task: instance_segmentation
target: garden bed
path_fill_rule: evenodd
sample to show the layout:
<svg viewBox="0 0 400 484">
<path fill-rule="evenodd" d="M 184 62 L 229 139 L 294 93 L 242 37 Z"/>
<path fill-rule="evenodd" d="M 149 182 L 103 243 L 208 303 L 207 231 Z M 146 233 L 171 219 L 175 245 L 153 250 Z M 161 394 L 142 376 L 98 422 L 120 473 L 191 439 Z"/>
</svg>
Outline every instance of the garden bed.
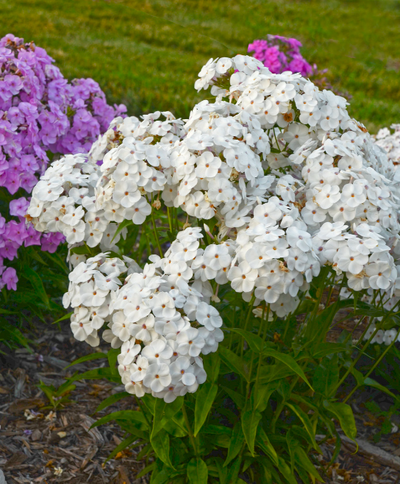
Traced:
<svg viewBox="0 0 400 484">
<path fill-rule="evenodd" d="M 76 387 L 71 396 L 72 403 L 61 409 L 52 410 L 46 397 L 37 386 L 40 380 L 57 388 L 62 383 L 65 376 L 70 375 L 78 368 L 80 372 L 100 365 L 98 361 L 89 362 L 71 369 L 63 370 L 67 363 L 91 351 L 85 345 L 76 343 L 71 337 L 68 329 L 63 332 L 46 329 L 35 348 L 36 353 L 31 354 L 25 349 L 17 350 L 14 357 L 7 359 L 0 372 L 0 468 L 4 472 L 7 484 L 22 483 L 63 483 L 80 484 L 89 481 L 93 484 L 129 484 L 147 482 L 135 477 L 144 465 L 135 461 L 135 454 L 128 451 L 118 454 L 115 459 L 105 462 L 110 453 L 123 440 L 123 432 L 118 426 L 111 423 L 106 426 L 89 430 L 91 425 L 104 411 L 92 416 L 99 404 L 112 392 L 112 384 L 105 381 L 76 382 Z M 128 408 L 129 403 L 125 400 L 113 406 L 114 411 Z"/>
<path fill-rule="evenodd" d="M 70 334 L 69 329 L 66 325 L 63 331 L 42 328 L 42 336 L 34 347 L 35 353 L 30 354 L 26 349 L 17 350 L 14 357 L 5 360 L 0 373 L 0 468 L 4 473 L 7 484 L 23 483 L 63 483 L 80 484 L 86 482 L 93 484 L 139 484 L 148 482 L 145 478 L 135 479 L 144 465 L 136 460 L 134 452 L 124 451 L 105 464 L 106 459 L 123 438 L 123 431 L 116 425 L 111 423 L 89 431 L 90 425 L 98 418 L 109 412 L 129 408 L 129 400 L 123 400 L 103 411 L 93 415 L 98 405 L 115 390 L 116 386 L 106 381 L 76 382 L 77 387 L 71 394 L 72 403 L 61 409 L 42 408 L 50 403 L 37 385 L 40 381 L 57 387 L 64 382 L 63 378 L 72 374 L 76 370 L 83 371 L 99 366 L 98 361 L 87 362 L 70 369 L 63 370 L 67 363 L 90 352 L 90 348 L 75 341 Z M 381 464 L 378 454 L 375 460 L 361 451 L 354 455 L 354 447 L 345 443 L 336 463 L 328 468 L 326 483 L 397 483 L 400 478 L 400 470 Z M 370 442 L 381 422 L 362 406 L 363 394 L 353 402 L 359 440 Z M 399 454 L 400 434 L 398 430 L 372 446 L 387 452 L 396 458 Z M 320 464 L 325 465 L 334 451 L 334 441 L 329 441 L 322 446 L 324 454 Z"/>
</svg>

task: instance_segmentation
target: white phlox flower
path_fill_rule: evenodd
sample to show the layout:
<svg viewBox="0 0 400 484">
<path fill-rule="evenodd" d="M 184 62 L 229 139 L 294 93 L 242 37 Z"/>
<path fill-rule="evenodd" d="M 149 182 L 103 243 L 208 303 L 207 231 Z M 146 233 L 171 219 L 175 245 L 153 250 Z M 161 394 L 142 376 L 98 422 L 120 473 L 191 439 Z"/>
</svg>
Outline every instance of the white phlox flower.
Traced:
<svg viewBox="0 0 400 484">
<path fill-rule="evenodd" d="M 128 392 L 140 396 L 149 393 L 168 402 L 197 389 L 206 379 L 201 356 L 216 351 L 223 338 L 222 319 L 215 301 L 219 300 L 218 286 L 227 284 L 255 307 L 254 314 L 261 319 L 265 304 L 269 304 L 269 317 L 284 317 L 294 311 L 324 266 L 351 291 L 362 291 L 370 297 L 379 290 L 389 307 L 395 307 L 400 296 L 400 183 L 400 125 L 379 132 L 373 140 L 363 125 L 349 117 L 346 100 L 326 90 L 320 91 L 311 81 L 293 73 L 273 74 L 255 58 L 239 55 L 232 58 L 210 59 L 202 69 L 194 86 L 198 91 L 211 89 L 210 99 L 195 104 L 187 120 L 178 120 L 169 112 L 115 119 L 107 132 L 94 143 L 88 155 L 66 155 L 50 165 L 33 191 L 27 218 L 40 232 L 62 232 L 69 246 L 70 284 L 62 302 L 73 309 L 71 328 L 76 339 L 97 345 L 101 337 L 114 348 L 119 348 L 118 369 Z M 141 226 L 166 208 L 183 210 L 188 221 L 163 256 L 152 254 L 144 268 L 122 254 L 121 245 L 132 223 Z M 389 344 L 395 336 L 382 330 L 373 340 Z M 98 256 L 83 255 L 85 244 Z M 199 228 L 206 220 L 212 230 Z"/>
</svg>

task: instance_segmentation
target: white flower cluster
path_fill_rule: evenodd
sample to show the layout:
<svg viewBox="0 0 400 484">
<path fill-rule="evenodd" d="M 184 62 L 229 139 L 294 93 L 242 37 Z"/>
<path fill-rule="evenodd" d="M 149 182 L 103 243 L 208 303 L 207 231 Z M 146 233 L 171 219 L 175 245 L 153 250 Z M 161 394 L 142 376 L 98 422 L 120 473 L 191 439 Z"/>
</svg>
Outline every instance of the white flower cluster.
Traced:
<svg viewBox="0 0 400 484">
<path fill-rule="evenodd" d="M 397 167 L 400 163 L 400 124 L 394 124 L 390 127 L 395 131 L 392 133 L 389 128 L 382 128 L 375 137 L 375 144 L 381 148 L 386 152 L 388 157 L 393 163 Z"/>
<path fill-rule="evenodd" d="M 182 232 L 162 259 L 152 256 L 142 275 L 131 261 L 112 262 L 119 269 L 111 270 L 104 254 L 98 259 L 88 259 L 71 280 L 72 286 L 64 303 L 75 307 L 73 331 L 78 338 L 94 343 L 102 323 L 109 323 L 104 336 L 115 348 L 121 343 L 120 365 L 136 365 L 139 358 L 147 358 L 148 368 L 140 381 L 136 366 L 122 371 L 129 392 L 133 381 L 138 392 L 150 391 L 169 400 L 167 388 L 175 395 L 194 390 L 204 377 L 199 354 L 215 351 L 222 334 L 218 328 L 222 322 L 217 310 L 209 304 L 213 286 L 227 283 L 246 300 L 258 305 L 265 301 L 278 316 L 285 316 L 297 307 L 299 291 L 304 292 L 323 266 L 330 266 L 340 279 L 345 274 L 350 290 L 384 290 L 391 298 L 400 287 L 398 267 L 400 194 L 395 167 L 380 147 L 376 146 L 364 127 L 348 116 L 346 100 L 328 91 L 320 91 L 308 80 L 295 73 L 273 74 L 253 57 L 239 56 L 211 60 L 202 68 L 195 86 L 198 90 L 210 88 L 216 102 L 203 101 L 197 104 L 186 121 L 176 120 L 169 112 L 146 115 L 141 121 L 134 117 L 114 120 L 108 132 L 94 144 L 86 162 L 82 156 L 66 157 L 50 167 L 34 191 L 29 214 L 38 231 L 62 231 L 70 244 L 86 243 L 90 247 L 100 246 L 101 251 L 118 252 L 116 232 L 119 223 L 129 220 L 138 225 L 143 224 L 153 208 L 177 207 L 198 221 L 213 219 L 218 231 L 212 243 L 199 245 L 197 228 Z M 194 375 L 177 380 L 177 360 L 186 366 L 179 369 Z M 194 335 L 187 353 L 182 328 Z M 155 344 L 162 363 L 150 359 Z M 85 258 L 77 255 L 74 265 Z M 144 328 L 138 323 L 147 319 Z M 94 302 L 89 297 L 96 291 Z"/>
<path fill-rule="evenodd" d="M 71 328 L 76 339 L 95 346 L 99 344 L 98 330 L 106 323 L 108 327 L 101 336 L 115 348 L 122 348 L 118 358 L 118 369 L 127 391 L 140 397 L 148 392 L 170 403 L 178 396 L 195 391 L 207 378 L 199 355 L 216 351 L 223 336 L 221 329 L 222 319 L 216 309 L 208 303 L 213 292 L 210 284 L 194 277 L 193 262 L 201 251 L 199 247 L 200 229 L 189 228 L 180 233 L 163 258 L 152 256 L 153 263 L 147 264 L 143 271 L 131 260 L 125 257 L 125 262 L 117 258 L 110 258 L 104 252 L 81 263 L 69 274 L 70 283 L 69 290 L 64 296 L 63 304 L 75 308 L 71 321 Z"/>
</svg>

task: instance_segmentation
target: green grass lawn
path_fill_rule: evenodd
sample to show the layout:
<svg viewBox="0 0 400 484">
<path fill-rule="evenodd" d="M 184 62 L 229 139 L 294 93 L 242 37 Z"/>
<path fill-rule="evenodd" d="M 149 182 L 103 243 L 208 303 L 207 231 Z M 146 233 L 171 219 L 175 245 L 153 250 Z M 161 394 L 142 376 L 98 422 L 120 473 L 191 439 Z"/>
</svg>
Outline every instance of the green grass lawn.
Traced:
<svg viewBox="0 0 400 484">
<path fill-rule="evenodd" d="M 169 110 L 180 116 L 187 116 L 192 105 L 204 95 L 198 95 L 193 87 L 199 69 L 210 57 L 227 56 L 246 52 L 249 43 L 270 33 L 296 37 L 304 43 L 303 53 L 308 61 L 317 63 L 319 68 L 329 68 L 329 79 L 333 85 L 352 94 L 351 114 L 366 124 L 372 131 L 400 120 L 400 0 L 242 0 L 238 1 L 204 0 L 12 0 L 0 0 L 0 34 L 12 33 L 45 48 L 68 78 L 81 77 L 92 77 L 100 83 L 111 102 L 125 102 L 131 115 L 156 110 Z"/>
</svg>

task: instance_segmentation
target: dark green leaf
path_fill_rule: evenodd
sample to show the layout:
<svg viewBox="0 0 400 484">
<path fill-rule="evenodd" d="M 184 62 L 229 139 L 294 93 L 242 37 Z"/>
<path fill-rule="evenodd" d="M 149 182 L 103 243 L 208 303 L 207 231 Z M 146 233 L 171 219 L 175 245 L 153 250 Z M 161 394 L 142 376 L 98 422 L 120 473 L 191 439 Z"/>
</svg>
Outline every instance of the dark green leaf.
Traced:
<svg viewBox="0 0 400 484">
<path fill-rule="evenodd" d="M 210 382 L 205 382 L 201 387 L 196 394 L 195 417 L 194 434 L 196 437 L 205 421 L 210 411 L 218 390 L 217 384 Z"/>
<path fill-rule="evenodd" d="M 169 453 L 170 451 L 170 441 L 168 433 L 164 430 L 161 430 L 152 438 L 150 440 L 153 449 L 157 456 L 162 462 L 169 467 L 173 468 L 172 462 L 171 462 Z"/>
<path fill-rule="evenodd" d="M 248 331 L 238 328 L 230 328 L 227 331 L 233 332 L 238 334 L 242 336 L 247 342 L 248 343 L 250 348 L 256 353 L 260 353 L 266 345 L 262 338 Z"/>
<path fill-rule="evenodd" d="M 67 369 L 75 365 L 86 362 L 87 361 L 91 361 L 97 359 L 103 359 L 107 358 L 107 354 L 103 353 L 99 353 L 95 352 L 97 353 L 91 353 L 76 360 L 63 369 Z"/>
<path fill-rule="evenodd" d="M 252 456 L 254 456 L 254 449 L 255 441 L 257 430 L 257 428 L 262 416 L 260 412 L 254 409 L 253 410 L 249 410 L 243 413 L 241 417 L 242 427 L 243 432 L 249 449 Z"/>
<path fill-rule="evenodd" d="M 239 374 L 248 382 L 250 381 L 248 368 L 244 361 L 235 354 L 234 352 L 223 346 L 220 346 L 219 349 L 220 356 L 224 363 L 234 372 Z"/>
<path fill-rule="evenodd" d="M 91 428 L 99 426 L 109 422 L 113 420 L 119 421 L 135 422 L 140 423 L 144 428 L 148 428 L 148 424 L 142 412 L 133 410 L 124 410 L 122 411 L 117 411 L 107 415 L 101 418 L 94 423 Z"/>
<path fill-rule="evenodd" d="M 219 354 L 220 353 L 216 352 L 208 355 L 204 358 L 204 368 L 207 374 L 207 380 L 211 382 L 216 383 L 218 379 L 220 367 L 220 359 Z"/>
<path fill-rule="evenodd" d="M 315 370 L 313 381 L 313 387 L 316 392 L 321 394 L 325 396 L 325 397 L 329 397 L 334 390 L 335 390 L 339 380 L 339 366 L 338 359 L 337 355 L 333 355 L 331 358 L 325 357 L 319 364 Z"/>
<path fill-rule="evenodd" d="M 357 430 L 354 417 L 353 412 L 350 406 L 344 403 L 338 402 L 331 402 L 327 400 L 324 400 L 323 404 L 326 409 L 338 419 L 342 429 L 346 435 L 348 437 L 354 441 L 357 434 Z"/>
<path fill-rule="evenodd" d="M 275 350 L 269 349 L 264 349 L 262 353 L 265 356 L 272 357 L 280 361 L 284 364 L 300 377 L 310 388 L 312 390 L 313 390 L 306 376 L 301 368 L 294 359 L 289 355 Z"/>
<path fill-rule="evenodd" d="M 219 386 L 226 392 L 239 409 L 243 408 L 245 404 L 245 401 L 244 397 L 230 388 L 226 386 Z"/>
<path fill-rule="evenodd" d="M 301 407 L 295 404 L 285 403 L 285 405 L 293 411 L 301 421 L 311 440 L 313 446 L 315 450 L 320 450 L 318 445 L 315 440 L 315 434 L 314 429 L 309 417 L 308 416 L 301 408 Z"/>
<path fill-rule="evenodd" d="M 241 422 L 237 422 L 233 429 L 231 441 L 228 449 L 228 453 L 226 459 L 224 463 L 225 468 L 239 453 L 241 449 L 245 439 L 243 432 Z"/>
<path fill-rule="evenodd" d="M 198 457 L 199 458 L 192 458 L 189 462 L 187 468 L 187 475 L 191 484 L 207 484 L 208 480 L 208 469 L 206 463 L 202 459 Z"/>
<path fill-rule="evenodd" d="M 338 353 L 343 352 L 349 351 L 349 346 L 336 343 L 324 342 L 318 344 L 314 347 L 310 349 L 311 356 L 316 359 L 322 358 L 326 356 Z"/>
<path fill-rule="evenodd" d="M 316 469 L 314 464 L 309 459 L 307 454 L 300 445 L 296 445 L 294 449 L 295 458 L 295 462 L 304 469 L 312 476 L 318 480 L 318 481 L 322 482 L 322 478 L 319 475 Z"/>
<path fill-rule="evenodd" d="M 135 436 L 130 436 L 126 438 L 110 453 L 105 462 L 107 462 L 111 459 L 112 459 L 120 452 L 125 449 L 134 442 L 138 438 Z"/>
<path fill-rule="evenodd" d="M 265 453 L 274 464 L 276 466 L 278 466 L 279 462 L 278 456 L 266 433 L 260 425 L 257 430 L 256 441 L 257 446 Z"/>
<path fill-rule="evenodd" d="M 89 370 L 81 374 L 75 374 L 68 380 L 73 381 L 87 379 L 106 379 L 112 382 L 121 383 L 121 379 L 119 375 L 115 375 L 115 373 L 109 368 L 96 368 L 98 369 Z"/>
<path fill-rule="evenodd" d="M 124 398 L 131 397 L 130 393 L 124 392 L 120 392 L 112 395 L 108 397 L 100 403 L 100 404 L 95 411 L 95 412 L 99 412 L 104 409 L 113 404 Z"/>
<path fill-rule="evenodd" d="M 45 289 L 43 283 L 39 274 L 29 266 L 25 265 L 23 269 L 23 274 L 29 281 L 33 287 L 35 291 L 36 296 L 44 303 L 46 307 L 49 307 L 49 299 Z"/>
<path fill-rule="evenodd" d="M 71 317 L 74 313 L 75 312 L 71 312 L 67 314 L 58 319 L 51 324 L 57 324 L 62 321 L 70 319 Z M 69 366 L 71 366 L 70 364 Z"/>
<path fill-rule="evenodd" d="M 126 227 L 133 225 L 133 221 L 128 219 L 127 219 L 120 223 L 111 241 L 112 243 L 116 237 L 120 234 L 122 230 Z"/>
</svg>

